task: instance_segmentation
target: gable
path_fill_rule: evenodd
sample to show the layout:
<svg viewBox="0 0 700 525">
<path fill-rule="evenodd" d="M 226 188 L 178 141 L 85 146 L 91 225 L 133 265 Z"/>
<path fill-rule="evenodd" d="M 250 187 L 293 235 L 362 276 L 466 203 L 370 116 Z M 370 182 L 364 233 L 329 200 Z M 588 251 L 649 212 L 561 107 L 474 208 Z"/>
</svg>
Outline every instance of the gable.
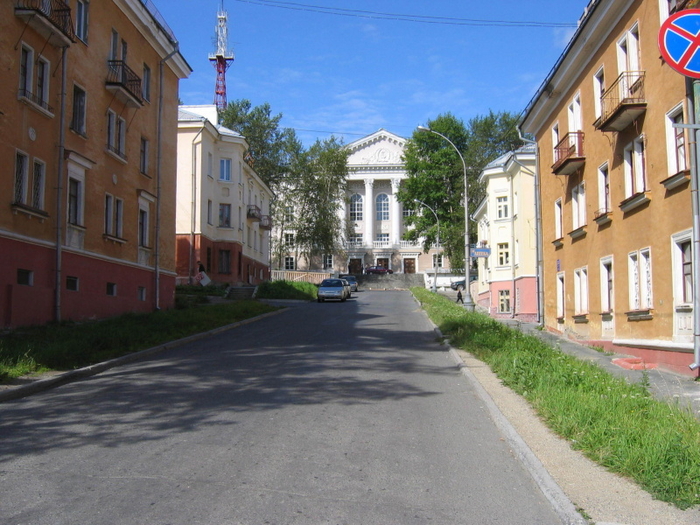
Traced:
<svg viewBox="0 0 700 525">
<path fill-rule="evenodd" d="M 346 146 L 351 152 L 348 158 L 348 166 L 399 166 L 403 164 L 402 158 L 405 142 L 403 138 L 383 130 L 380 131 L 352 143 Z"/>
</svg>

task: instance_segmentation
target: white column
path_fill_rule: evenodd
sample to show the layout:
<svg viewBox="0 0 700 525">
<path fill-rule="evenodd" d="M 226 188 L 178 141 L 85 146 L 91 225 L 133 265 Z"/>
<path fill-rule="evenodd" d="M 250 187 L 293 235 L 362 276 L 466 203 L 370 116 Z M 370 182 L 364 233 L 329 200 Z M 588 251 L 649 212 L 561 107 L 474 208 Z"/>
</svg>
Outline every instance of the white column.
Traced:
<svg viewBox="0 0 700 525">
<path fill-rule="evenodd" d="M 373 247 L 374 235 L 375 208 L 373 192 L 374 179 L 365 179 L 365 200 L 363 212 L 363 216 L 365 223 L 365 246 Z"/>
<path fill-rule="evenodd" d="M 397 198 L 397 194 L 399 190 L 400 183 L 400 179 L 391 179 L 392 194 L 391 197 L 391 206 L 390 210 L 392 227 L 391 240 L 392 244 L 399 245 L 401 236 L 400 228 L 401 226 L 401 219 L 400 206 Z"/>
</svg>

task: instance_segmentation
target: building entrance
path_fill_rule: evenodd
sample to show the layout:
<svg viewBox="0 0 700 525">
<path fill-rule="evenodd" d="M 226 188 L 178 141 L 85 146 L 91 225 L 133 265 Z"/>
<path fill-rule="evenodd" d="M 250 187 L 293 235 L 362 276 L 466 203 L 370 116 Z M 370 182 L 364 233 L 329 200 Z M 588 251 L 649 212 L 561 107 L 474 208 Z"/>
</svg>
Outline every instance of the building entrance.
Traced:
<svg viewBox="0 0 700 525">
<path fill-rule="evenodd" d="M 408 259 L 404 259 L 404 273 L 407 274 L 415 274 L 416 270 L 416 260 L 413 258 L 406 258 Z"/>
<path fill-rule="evenodd" d="M 354 274 L 361 275 L 363 272 L 363 268 L 362 259 L 356 258 L 354 259 L 350 259 L 348 267 L 349 271 L 350 274 Z"/>
</svg>

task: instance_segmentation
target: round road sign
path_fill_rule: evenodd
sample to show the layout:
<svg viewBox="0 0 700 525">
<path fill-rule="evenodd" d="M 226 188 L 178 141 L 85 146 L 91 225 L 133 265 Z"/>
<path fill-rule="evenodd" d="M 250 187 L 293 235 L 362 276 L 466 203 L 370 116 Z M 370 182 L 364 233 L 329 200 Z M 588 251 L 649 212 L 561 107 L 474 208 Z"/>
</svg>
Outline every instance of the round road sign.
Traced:
<svg viewBox="0 0 700 525">
<path fill-rule="evenodd" d="M 675 70 L 683 75 L 694 78 L 700 78 L 700 9 L 687 9 L 673 14 L 662 24 L 659 34 L 658 43 L 663 59 Z"/>
</svg>

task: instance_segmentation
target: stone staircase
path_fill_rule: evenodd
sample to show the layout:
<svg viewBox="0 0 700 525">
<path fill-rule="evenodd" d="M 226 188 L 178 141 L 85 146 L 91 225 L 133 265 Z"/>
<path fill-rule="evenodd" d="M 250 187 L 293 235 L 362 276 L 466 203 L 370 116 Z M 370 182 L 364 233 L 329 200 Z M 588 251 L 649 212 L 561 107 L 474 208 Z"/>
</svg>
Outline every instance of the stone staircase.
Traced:
<svg viewBox="0 0 700 525">
<path fill-rule="evenodd" d="M 372 274 L 370 275 L 357 275 L 358 286 L 362 290 L 405 290 L 415 286 L 425 287 L 425 281 L 424 274 L 384 274 L 382 275 Z"/>
<path fill-rule="evenodd" d="M 233 286 L 228 288 L 226 295 L 226 298 L 232 300 L 239 300 L 252 299 L 254 295 L 256 288 L 255 286 Z"/>
</svg>

